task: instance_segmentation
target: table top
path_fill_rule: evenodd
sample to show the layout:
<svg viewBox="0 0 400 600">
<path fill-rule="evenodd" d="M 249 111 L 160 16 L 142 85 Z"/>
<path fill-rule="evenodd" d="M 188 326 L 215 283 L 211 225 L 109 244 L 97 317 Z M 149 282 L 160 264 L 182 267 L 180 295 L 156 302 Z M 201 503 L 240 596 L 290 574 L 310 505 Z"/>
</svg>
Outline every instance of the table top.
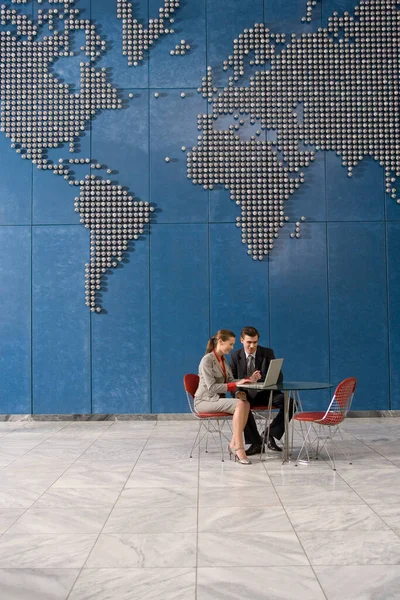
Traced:
<svg viewBox="0 0 400 600">
<path fill-rule="evenodd" d="M 287 382 L 285 381 L 274 385 L 266 386 L 265 389 L 270 390 L 284 391 L 305 390 L 328 389 L 333 387 L 333 384 L 329 383 L 317 382 L 301 382 L 303 381 Z"/>
</svg>

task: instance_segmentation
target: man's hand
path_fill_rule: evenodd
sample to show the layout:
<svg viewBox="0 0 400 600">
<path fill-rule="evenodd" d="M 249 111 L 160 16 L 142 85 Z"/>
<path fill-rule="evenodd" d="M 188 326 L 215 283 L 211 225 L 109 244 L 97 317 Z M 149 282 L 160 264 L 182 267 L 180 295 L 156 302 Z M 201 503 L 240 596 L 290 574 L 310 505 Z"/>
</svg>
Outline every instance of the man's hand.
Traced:
<svg viewBox="0 0 400 600">
<path fill-rule="evenodd" d="M 251 383 L 254 383 L 258 381 L 262 376 L 260 371 L 258 369 L 257 371 L 253 371 L 255 372 L 249 378 Z"/>
</svg>

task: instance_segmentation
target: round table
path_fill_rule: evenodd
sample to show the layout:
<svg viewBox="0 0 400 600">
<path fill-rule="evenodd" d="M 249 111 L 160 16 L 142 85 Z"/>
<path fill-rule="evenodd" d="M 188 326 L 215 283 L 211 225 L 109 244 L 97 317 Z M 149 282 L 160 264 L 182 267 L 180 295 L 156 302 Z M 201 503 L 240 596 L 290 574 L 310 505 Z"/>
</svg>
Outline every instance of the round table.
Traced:
<svg viewBox="0 0 400 600">
<path fill-rule="evenodd" d="M 333 387 L 333 384 L 329 383 L 315 382 L 291 381 L 283 381 L 283 382 L 261 388 L 259 391 L 281 391 L 284 395 L 284 415 L 285 429 L 283 455 L 283 463 L 287 462 L 290 458 L 289 437 L 287 433 L 289 428 L 289 401 L 291 392 L 295 392 L 295 400 L 298 401 L 298 392 L 301 391 L 308 390 L 329 389 Z M 269 406 L 272 407 L 272 394 L 271 392 Z M 240 388 L 246 388 L 246 384 L 242 384 Z"/>
</svg>

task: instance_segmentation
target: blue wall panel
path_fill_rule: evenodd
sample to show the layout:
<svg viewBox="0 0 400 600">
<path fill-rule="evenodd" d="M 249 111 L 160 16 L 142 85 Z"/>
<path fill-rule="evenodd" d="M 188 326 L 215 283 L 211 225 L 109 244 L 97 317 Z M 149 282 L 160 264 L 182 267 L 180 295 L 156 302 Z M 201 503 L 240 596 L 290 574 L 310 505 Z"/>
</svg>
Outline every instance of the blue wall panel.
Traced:
<svg viewBox="0 0 400 600">
<path fill-rule="evenodd" d="M 295 0 L 290 0 L 283 2 L 275 2 L 271 0 L 264 0 L 264 23 L 275 33 L 289 33 L 293 32 L 298 33 L 315 31 L 321 24 L 322 2 L 317 2 L 313 9 L 311 23 L 306 23 L 302 22 L 302 17 L 306 16 L 306 3 Z"/>
<path fill-rule="evenodd" d="M 207 44 L 207 64 L 213 66 L 214 80 L 215 84 L 220 85 L 226 85 L 227 74 L 222 69 L 222 64 L 232 52 L 233 48 L 233 41 L 246 28 L 251 28 L 254 24 L 263 22 L 263 0 L 243 0 L 240 2 L 233 2 L 230 0 L 222 0 L 218 2 L 214 0 L 207 0 L 207 19 L 208 23 L 213 23 L 213 27 L 208 27 Z"/>
<path fill-rule="evenodd" d="M 359 5 L 359 0 L 330 0 L 321 2 L 323 23 L 325 27 L 327 20 L 332 14 L 335 10 L 339 13 L 343 13 L 345 11 L 353 11 L 355 6 Z"/>
<path fill-rule="evenodd" d="M 391 402 L 390 408 L 393 410 L 400 410 L 400 322 L 399 317 L 400 295 L 400 278 L 399 274 L 400 252 L 400 223 L 388 223 L 387 228 L 388 269 L 388 283 L 389 309 L 388 313 L 390 326 L 389 349 L 390 363 L 390 380 Z"/>
<path fill-rule="evenodd" d="M 210 290 L 211 312 L 211 334 L 215 333 L 218 329 L 225 328 L 233 330 L 236 334 L 236 348 L 240 347 L 239 335 L 242 328 L 247 325 L 252 325 L 259 330 L 262 343 L 267 345 L 269 340 L 268 317 L 268 261 L 254 261 L 248 256 L 246 251 L 247 247 L 241 243 L 240 230 L 233 223 L 229 224 L 210 224 Z"/>
<path fill-rule="evenodd" d="M 188 408 L 182 382 L 184 373 L 197 372 L 198 364 L 205 351 L 206 342 L 210 336 L 209 319 L 208 227 L 206 225 L 154 225 L 151 241 L 151 351 L 152 373 L 152 412 L 187 412 Z"/>
<path fill-rule="evenodd" d="M 291 222 L 296 222 L 300 220 L 301 216 L 305 216 L 307 221 L 326 221 L 326 200 L 325 193 L 326 189 L 325 164 L 325 154 L 322 152 L 316 152 L 315 159 L 308 168 L 304 168 L 305 181 L 300 186 L 295 194 L 291 195 L 285 207 L 285 212 L 289 217 Z"/>
<path fill-rule="evenodd" d="M 342 166 L 340 157 L 330 151 L 326 155 L 326 189 L 328 221 L 373 221 L 382 220 L 384 216 L 384 171 L 378 162 L 368 157 L 364 158 L 354 169 L 352 177 L 348 177 L 347 169 Z"/>
<path fill-rule="evenodd" d="M 393 199 L 390 194 L 385 194 L 386 206 L 386 217 L 388 221 L 400 221 L 400 216 L 399 203 L 397 203 L 396 199 Z"/>
<path fill-rule="evenodd" d="M 211 105 L 197 92 L 208 65 L 213 66 L 214 84 L 221 91 L 233 72 L 221 68 L 243 30 L 263 21 L 274 33 L 308 33 L 325 24 L 334 11 L 353 10 L 357 0 L 323 0 L 312 7 L 312 22 L 304 23 L 307 1 L 241 0 L 183 0 L 173 15 L 173 34 L 160 36 L 137 67 L 129 67 L 127 57 L 122 55 L 123 23 L 117 16 L 117 0 L 76 0 L 82 18 L 92 19 L 106 43 L 106 52 L 93 66 L 107 68 L 108 81 L 118 89 L 124 109 L 98 111 L 76 144 L 76 152 L 70 153 L 67 145 L 47 151 L 50 160 L 86 157 L 113 171 L 97 170 L 93 173 L 127 188 L 138 199 L 155 204 L 152 226 L 102 284 L 102 314 L 91 314 L 85 305 L 85 264 L 89 256 L 89 234 L 74 211 L 74 199 L 80 188 L 20 158 L 1 131 L 0 226 L 0 262 L 2 307 L 0 368 L 1 412 L 70 413 L 131 413 L 187 412 L 181 376 L 197 369 L 209 335 L 224 326 L 238 333 L 248 323 L 260 329 L 262 345 L 270 345 L 283 357 L 285 378 L 326 380 L 335 383 L 353 373 L 359 380 L 354 409 L 400 408 L 400 332 L 397 315 L 400 298 L 400 205 L 384 191 L 384 168 L 370 157 L 362 159 L 350 178 L 336 153 L 317 151 L 315 161 L 304 169 L 305 181 L 285 203 L 286 222 L 269 257 L 261 262 L 251 260 L 235 222 L 241 211 L 223 185 L 207 191 L 186 177 L 186 152 L 198 143 L 197 115 L 210 113 Z M 56 58 L 50 70 L 75 92 L 80 91 L 80 63 L 89 60 L 83 51 L 84 29 L 73 34 L 70 48 L 76 55 Z M 139 0 L 132 3 L 133 16 L 145 29 L 158 15 L 162 0 Z M 261 125 L 249 123 L 249 114 L 241 113 L 245 123 L 237 134 L 245 142 Z M 303 395 L 308 409 L 328 400 L 328 391 Z M 231 113 L 214 120 L 214 128 L 224 130 L 237 123 Z M 185 56 L 172 56 L 169 51 L 183 39 L 192 46 Z M 299 240 L 289 238 L 301 216 L 305 217 Z M 34 2 L 14 7 L 24 12 L 46 7 Z M 91 171 L 87 165 L 73 167 L 79 181 Z M 245 86 L 254 68 L 248 68 L 242 81 Z M 277 138 L 275 129 L 258 137 Z"/>
<path fill-rule="evenodd" d="M 72 224 L 79 224 L 80 220 L 79 214 L 74 212 L 74 198 L 79 195 L 80 188 L 76 185 L 69 185 L 63 176 L 56 175 L 48 170 L 40 170 L 34 166 L 33 173 L 33 204 L 32 208 L 33 214 L 32 219 L 34 224 L 43 225 Z M 76 145 L 75 152 L 68 154 L 68 147 L 66 146 L 56 154 L 52 153 L 51 156 L 55 157 L 54 162 L 58 164 L 57 156 L 63 157 L 65 164 L 72 168 L 76 180 L 83 180 L 85 176 L 90 173 L 90 165 L 86 164 L 78 165 L 70 165 L 68 162 L 69 158 L 76 159 L 90 157 L 90 132 L 86 130 L 80 139 L 80 143 Z"/>
<path fill-rule="evenodd" d="M 125 109 L 105 111 L 100 114 L 92 124 L 92 153 L 93 161 L 109 168 L 113 172 L 109 175 L 103 170 L 94 170 L 95 174 L 99 173 L 103 178 L 112 180 L 123 186 L 127 186 L 137 199 L 144 201 L 149 201 L 149 119 L 148 100 L 149 94 L 148 90 L 130 89 L 124 91 L 125 103 Z M 128 97 L 131 93 L 133 98 Z"/>
<path fill-rule="evenodd" d="M 230 198 L 230 192 L 221 185 L 217 185 L 209 193 L 209 217 L 210 223 L 235 223 L 237 217 L 239 217 L 241 213 L 240 206 L 236 205 L 236 202 Z"/>
<path fill-rule="evenodd" d="M 179 9 L 173 16 L 175 22 L 171 26 L 175 33 L 162 36 L 152 49 L 149 60 L 149 82 L 151 88 L 170 88 L 171 84 L 175 87 L 197 88 L 206 68 L 206 35 L 205 8 L 206 0 L 196 0 L 196 2 L 182 2 Z M 170 50 L 175 48 L 182 40 L 187 41 L 192 48 L 184 55 L 177 56 L 170 54 Z M 159 0 L 149 0 L 150 15 L 156 15 L 160 6 Z"/>
<path fill-rule="evenodd" d="M 93 413 L 150 413 L 150 360 L 149 277 L 149 237 L 136 241 L 134 250 L 129 253 L 128 258 L 108 275 L 104 287 L 108 289 L 103 293 L 104 313 L 92 315 L 92 381 Z"/>
<path fill-rule="evenodd" d="M 301 238 L 287 239 L 289 233 L 282 233 L 275 255 L 270 258 L 270 315 L 271 344 L 277 356 L 284 357 L 284 376 L 287 381 L 330 381 L 329 360 L 328 293 L 326 271 L 327 252 L 326 247 L 326 225 L 321 223 L 304 224 Z M 324 391 L 306 392 L 302 395 L 307 410 L 319 406 L 328 399 L 329 393 Z"/>
<path fill-rule="evenodd" d="M 31 314 L 30 310 L 31 296 L 31 233 L 28 227 L 12 227 L 0 226 L 0 308 L 1 312 L 0 329 L 0 413 L 31 413 Z"/>
<path fill-rule="evenodd" d="M 186 176 L 186 153 L 181 149 L 184 145 L 188 150 L 196 140 L 199 133 L 197 129 L 197 115 L 206 113 L 207 109 L 206 101 L 194 90 L 186 90 L 184 99 L 180 96 L 182 89 L 171 89 L 159 92 L 160 96 L 156 99 L 153 92 L 150 97 L 150 117 L 151 155 L 150 173 L 151 181 L 150 186 L 151 202 L 158 206 L 157 217 L 157 223 L 208 222 L 208 194 L 200 185 L 194 185 Z M 170 158 L 170 162 L 165 161 L 166 157 Z"/>
<path fill-rule="evenodd" d="M 90 390 L 90 313 L 85 306 L 84 266 L 89 254 L 89 233 L 83 226 L 57 226 L 41 227 L 37 226 L 33 230 L 32 258 L 33 308 L 33 412 L 37 414 L 46 413 L 91 413 Z"/>
<path fill-rule="evenodd" d="M 1 177 L 0 178 L 0 225 L 12 225 L 16 224 L 23 225 L 30 224 L 31 219 L 32 191 L 32 165 L 30 161 L 21 159 L 21 155 L 16 153 L 15 149 L 12 149 L 10 139 L 6 138 L 4 134 L 0 134 Z M 18 173 L 17 177 L 14 175 Z"/>
<path fill-rule="evenodd" d="M 357 376 L 358 382 L 353 409 L 387 409 L 389 404 L 388 335 L 385 243 L 385 230 L 383 223 L 333 223 L 328 225 L 330 311 L 331 357 L 331 380 L 336 383 L 348 376 Z"/>
<path fill-rule="evenodd" d="M 148 85 L 148 65 L 147 54 L 145 60 L 139 62 L 138 67 L 128 67 L 128 60 L 126 56 L 122 56 L 123 49 L 122 44 L 122 20 L 116 18 L 117 11 L 116 10 L 117 3 L 109 0 L 93 0 L 91 3 L 91 17 L 100 28 L 101 34 L 105 39 L 107 43 L 107 51 L 96 65 L 107 68 L 110 73 L 112 83 L 120 88 L 146 88 Z M 148 23 L 149 16 L 148 7 L 148 0 L 135 0 L 134 5 L 133 17 L 146 28 Z M 158 10 L 151 15 L 154 18 L 158 17 Z"/>
</svg>

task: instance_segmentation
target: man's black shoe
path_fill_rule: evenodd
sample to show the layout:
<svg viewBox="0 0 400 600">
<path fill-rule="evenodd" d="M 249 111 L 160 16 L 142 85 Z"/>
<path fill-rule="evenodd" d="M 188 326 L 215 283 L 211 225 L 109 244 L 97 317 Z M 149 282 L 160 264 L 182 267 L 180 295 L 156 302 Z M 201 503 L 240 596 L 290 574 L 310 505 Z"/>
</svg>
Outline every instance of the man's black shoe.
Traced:
<svg viewBox="0 0 400 600">
<path fill-rule="evenodd" d="M 255 455 L 257 454 L 261 454 L 261 444 L 251 444 L 247 450 L 246 448 L 246 455 L 249 456 Z M 264 451 L 265 453 L 265 448 Z"/>
<path fill-rule="evenodd" d="M 273 436 L 271 434 L 268 439 L 267 445 L 268 449 L 272 450 L 273 451 L 282 452 L 282 448 L 277 445 L 275 440 Z"/>
</svg>

